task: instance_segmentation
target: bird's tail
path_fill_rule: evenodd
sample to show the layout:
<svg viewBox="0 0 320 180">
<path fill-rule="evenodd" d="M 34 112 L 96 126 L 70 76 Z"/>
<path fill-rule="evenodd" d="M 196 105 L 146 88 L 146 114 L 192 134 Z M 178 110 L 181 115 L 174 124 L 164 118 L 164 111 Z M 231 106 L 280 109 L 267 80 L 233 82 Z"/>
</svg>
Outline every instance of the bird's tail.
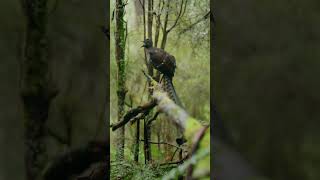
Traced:
<svg viewBox="0 0 320 180">
<path fill-rule="evenodd" d="M 164 91 L 166 91 L 170 99 L 174 101 L 177 105 L 184 109 L 184 108 L 176 92 L 172 82 L 172 77 L 166 76 L 168 75 L 163 75 L 162 80 L 163 87 Z M 183 129 L 179 126 L 176 123 L 175 126 L 177 129 L 177 134 L 176 134 L 178 138 L 182 138 L 183 136 Z"/>
<path fill-rule="evenodd" d="M 164 90 L 168 93 L 168 95 L 170 98 L 171 99 L 178 105 L 183 108 L 183 106 L 176 92 L 172 82 L 172 78 L 168 76 L 164 75 L 163 76 L 163 86 Z"/>
</svg>

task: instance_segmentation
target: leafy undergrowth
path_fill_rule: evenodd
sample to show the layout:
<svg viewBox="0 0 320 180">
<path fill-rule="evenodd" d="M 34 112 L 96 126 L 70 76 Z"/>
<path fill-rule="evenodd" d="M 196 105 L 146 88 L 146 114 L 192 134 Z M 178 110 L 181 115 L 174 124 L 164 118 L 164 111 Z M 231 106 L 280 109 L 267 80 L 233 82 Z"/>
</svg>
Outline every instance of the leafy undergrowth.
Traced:
<svg viewBox="0 0 320 180">
<path fill-rule="evenodd" d="M 122 161 L 112 162 L 111 165 L 111 171 L 110 175 L 111 179 L 116 179 L 120 177 L 124 179 L 125 180 L 139 180 L 137 179 L 150 180 L 161 179 L 164 174 L 165 174 L 173 168 L 167 168 L 161 167 L 158 165 L 152 164 L 152 163 L 148 165 L 138 163 L 134 161 L 130 161 L 126 160 L 127 161 Z"/>
</svg>

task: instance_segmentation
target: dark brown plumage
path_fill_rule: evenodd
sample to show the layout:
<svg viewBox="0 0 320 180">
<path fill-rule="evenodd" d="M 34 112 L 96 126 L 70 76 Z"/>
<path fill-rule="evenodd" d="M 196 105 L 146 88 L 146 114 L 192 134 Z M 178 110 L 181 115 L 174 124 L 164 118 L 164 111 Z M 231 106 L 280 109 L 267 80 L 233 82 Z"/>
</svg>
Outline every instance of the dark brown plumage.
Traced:
<svg viewBox="0 0 320 180">
<path fill-rule="evenodd" d="M 154 68 L 158 70 L 163 74 L 171 78 L 171 80 L 174 75 L 176 66 L 176 62 L 175 57 L 171 55 L 162 49 L 153 47 L 152 45 L 152 41 L 150 39 L 146 39 L 144 42 L 144 45 L 141 47 L 145 47 L 148 55 L 149 55 L 150 59 L 150 63 L 154 66 Z"/>
<path fill-rule="evenodd" d="M 164 90 L 168 93 L 169 97 L 178 105 L 182 108 L 182 103 L 177 95 L 172 82 L 172 79 L 174 75 L 176 67 L 176 62 L 175 57 L 168 53 L 162 49 L 153 47 L 152 40 L 148 39 L 146 39 L 142 47 L 145 47 L 151 64 L 152 64 L 154 68 L 161 72 L 163 75 L 162 81 Z"/>
</svg>

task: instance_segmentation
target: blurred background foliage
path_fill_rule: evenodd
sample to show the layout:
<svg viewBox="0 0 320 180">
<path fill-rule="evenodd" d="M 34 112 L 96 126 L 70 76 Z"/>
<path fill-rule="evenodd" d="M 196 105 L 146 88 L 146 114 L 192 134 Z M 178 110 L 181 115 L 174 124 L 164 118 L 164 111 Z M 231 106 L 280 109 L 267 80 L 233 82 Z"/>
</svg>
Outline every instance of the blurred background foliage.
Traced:
<svg viewBox="0 0 320 180">
<path fill-rule="evenodd" d="M 106 138 L 106 132 L 103 126 L 106 116 L 105 112 L 106 107 L 105 105 L 107 93 L 107 66 L 106 39 L 100 28 L 107 21 L 105 18 L 105 2 L 100 0 L 85 1 L 81 0 L 69 0 L 65 1 L 57 0 L 48 0 L 50 13 L 48 23 L 48 36 L 50 69 L 53 82 L 57 84 L 59 90 L 59 94 L 52 103 L 49 116 L 48 125 L 53 131 L 63 137 L 67 137 L 66 130 L 66 122 L 70 120 L 72 125 L 71 142 L 71 147 L 62 144 L 50 137 L 47 140 L 50 160 L 71 148 L 83 147 L 89 140 Z M 25 29 L 25 18 L 19 0 L 0 0 L 0 53 L 1 57 L 0 64 L 0 79 L 1 83 L 0 92 L 0 148 L 0 179 L 23 180 L 25 175 L 24 158 L 24 128 L 23 113 L 19 95 L 20 69 Z"/>
<path fill-rule="evenodd" d="M 257 170 L 271 179 L 277 180 L 290 179 L 297 179 L 315 180 L 320 179 L 320 134 L 318 129 L 320 116 L 319 73 L 320 44 L 319 1 L 314 0 L 306 1 L 275 1 L 232 0 L 228 1 L 216 1 L 215 9 L 216 19 L 216 35 L 214 59 L 214 88 L 218 109 L 234 141 L 234 145 Z"/>
</svg>

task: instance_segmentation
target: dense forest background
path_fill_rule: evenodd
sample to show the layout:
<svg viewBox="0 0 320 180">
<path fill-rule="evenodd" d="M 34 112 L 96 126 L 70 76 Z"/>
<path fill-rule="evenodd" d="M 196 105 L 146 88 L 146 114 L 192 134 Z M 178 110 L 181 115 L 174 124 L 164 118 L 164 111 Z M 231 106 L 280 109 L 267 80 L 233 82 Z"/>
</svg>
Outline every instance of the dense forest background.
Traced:
<svg viewBox="0 0 320 180">
<path fill-rule="evenodd" d="M 199 2 L 194 0 L 187 1 L 153 1 L 154 5 L 153 42 L 156 32 L 156 16 L 161 13 L 161 22 L 163 27 L 166 13 L 168 12 L 168 29 L 173 26 L 177 18 L 182 5 L 183 14 L 177 22 L 176 26 L 168 34 L 168 38 L 165 44 L 165 51 L 175 56 L 177 68 L 173 80 L 174 87 L 187 112 L 194 117 L 209 122 L 210 118 L 210 23 L 209 10 L 210 12 L 209 0 Z M 144 39 L 143 8 L 142 1 L 129 1 L 125 7 L 126 35 L 125 58 L 126 74 L 126 86 L 127 92 L 125 100 L 125 113 L 131 109 L 144 104 L 150 100 L 147 80 L 141 70 L 147 71 L 145 60 L 144 48 L 141 48 Z M 152 175 L 148 168 L 142 166 L 145 162 L 144 146 L 145 136 L 143 120 L 141 120 L 141 128 L 140 139 L 144 141 L 140 141 L 140 146 L 139 161 L 141 165 L 134 168 L 125 169 L 126 165 L 121 167 L 115 157 L 119 150 L 115 145 L 119 140 L 118 130 L 110 133 L 111 145 L 111 178 L 120 174 L 128 178 L 144 178 L 149 179 Z M 110 123 L 115 124 L 118 120 L 118 83 L 119 75 L 115 49 L 116 14 L 115 9 L 115 1 L 111 1 L 111 7 L 110 15 L 111 19 L 110 80 Z M 161 142 L 176 144 L 175 139 L 178 137 L 176 128 L 172 122 L 161 113 L 158 118 L 153 122 L 150 129 L 151 133 L 150 141 L 158 143 Z M 151 144 L 152 164 L 156 165 L 178 160 L 178 152 L 173 160 L 170 160 L 176 149 L 167 145 L 163 145 Z M 136 123 L 132 124 L 128 123 L 125 127 L 125 159 L 129 164 L 134 161 L 136 142 Z M 161 47 L 163 40 L 163 32 L 160 28 L 159 42 L 157 47 Z M 146 22 L 147 21 L 148 3 L 150 1 L 145 1 Z M 168 3 L 171 8 L 166 8 Z"/>
</svg>

